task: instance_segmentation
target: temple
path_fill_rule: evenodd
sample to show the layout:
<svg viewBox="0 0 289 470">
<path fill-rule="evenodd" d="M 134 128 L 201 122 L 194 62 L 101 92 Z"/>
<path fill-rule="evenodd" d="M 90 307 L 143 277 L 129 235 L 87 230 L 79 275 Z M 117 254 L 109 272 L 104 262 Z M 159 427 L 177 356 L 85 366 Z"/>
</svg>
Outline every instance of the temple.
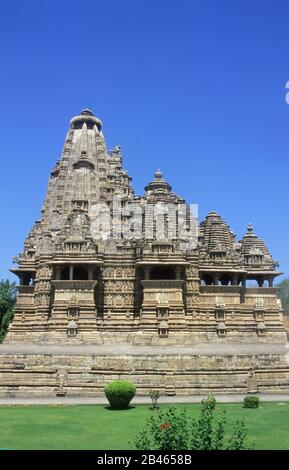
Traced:
<svg viewBox="0 0 289 470">
<path fill-rule="evenodd" d="M 114 377 L 127 374 L 127 363 L 144 391 L 153 385 L 161 387 L 162 379 L 166 389 L 187 393 L 202 389 L 206 391 L 221 388 L 234 392 L 256 386 L 255 370 L 260 375 L 261 390 L 282 390 L 289 383 L 289 368 L 282 354 L 287 338 L 282 316 L 282 308 L 273 284 L 280 272 L 266 245 L 255 233 L 251 223 L 242 239 L 238 240 L 228 225 L 217 212 L 210 212 L 200 225 L 186 201 L 174 193 L 159 169 L 145 188 L 144 196 L 135 196 L 130 178 L 123 166 L 120 146 L 107 152 L 101 121 L 87 108 L 71 120 L 62 154 L 51 173 L 40 219 L 36 221 L 25 242 L 23 252 L 16 257 L 11 271 L 19 278 L 18 294 L 14 317 L 5 340 L 6 352 L 6 382 L 0 379 L 0 391 L 15 393 L 38 387 L 49 394 L 53 390 L 82 394 L 92 380 L 98 391 L 102 386 L 94 370 L 100 370 L 108 378 L 113 368 L 109 351 L 113 351 Z M 37 355 L 41 354 L 41 346 L 56 345 L 73 348 L 75 359 L 85 353 L 87 363 L 71 362 L 70 353 L 61 352 L 62 358 L 58 365 L 48 363 L 45 357 L 37 381 L 35 349 L 25 349 L 26 344 L 40 346 Z M 89 351 L 90 345 L 102 346 L 106 360 L 96 366 Z M 166 347 L 167 362 L 159 373 L 159 352 L 144 348 Z M 72 375 L 82 368 L 95 379 L 81 382 Z M 21 380 L 19 373 L 15 375 L 14 365 L 19 363 L 19 351 L 24 355 Z M 137 359 L 131 347 L 137 347 L 139 355 L 144 354 L 145 360 Z M 43 384 L 39 386 L 44 373 L 48 374 Z M 189 350 L 199 344 L 201 349 Z M 179 379 L 173 378 L 176 371 Z"/>
<path fill-rule="evenodd" d="M 24 244 L 24 251 L 14 260 L 15 266 L 12 270 L 20 279 L 19 292 L 14 320 L 6 341 L 65 342 L 100 343 L 121 341 L 148 344 L 188 344 L 198 341 L 240 341 L 283 342 L 285 338 L 281 307 L 272 288 L 274 279 L 278 275 L 277 266 L 263 241 L 255 235 L 251 224 L 241 241 L 237 241 L 231 229 L 216 212 L 210 212 L 203 223 L 194 230 L 192 217 L 188 219 L 197 241 L 192 247 L 178 228 L 179 212 L 174 218 L 175 234 L 169 228 L 170 210 L 184 206 L 184 199 L 174 193 L 159 170 L 147 186 L 143 197 L 135 196 L 128 173 L 123 168 L 120 146 L 107 153 L 101 121 L 88 108 L 72 119 L 61 158 L 52 170 L 40 220 L 36 222 Z M 134 235 L 135 207 L 146 208 L 146 217 L 141 218 L 141 232 Z M 108 229 L 100 236 L 99 214 L 107 209 Z M 118 213 L 112 206 L 118 204 L 123 230 L 112 232 Z M 155 228 L 162 215 L 164 227 L 159 237 Z M 161 206 L 170 208 L 165 213 L 155 215 L 154 209 Z M 256 280 L 257 287 L 247 287 L 246 282 Z M 147 230 L 149 216 L 152 230 Z"/>
</svg>

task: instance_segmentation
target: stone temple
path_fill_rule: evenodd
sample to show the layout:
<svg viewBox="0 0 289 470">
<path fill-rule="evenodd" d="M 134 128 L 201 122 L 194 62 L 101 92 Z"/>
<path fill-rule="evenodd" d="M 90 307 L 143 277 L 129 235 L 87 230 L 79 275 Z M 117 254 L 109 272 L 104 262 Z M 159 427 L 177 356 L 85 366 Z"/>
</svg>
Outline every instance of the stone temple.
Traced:
<svg viewBox="0 0 289 470">
<path fill-rule="evenodd" d="M 102 393 L 105 383 L 116 378 L 129 379 L 135 383 L 139 393 L 146 393 L 154 387 L 167 394 L 182 394 L 230 392 L 284 391 L 289 386 L 289 362 L 286 355 L 286 332 L 283 324 L 282 309 L 273 284 L 280 272 L 265 243 L 255 233 L 251 224 L 239 242 L 228 225 L 217 212 L 211 212 L 199 226 L 184 198 L 174 193 L 159 169 L 145 188 L 144 196 L 136 196 L 131 186 L 131 178 L 123 167 L 120 146 L 107 152 L 101 121 L 87 108 L 71 120 L 62 154 L 51 173 L 40 219 L 36 221 L 25 242 L 23 252 L 14 259 L 12 271 L 19 278 L 18 295 L 14 318 L 4 343 L 0 348 L 0 395 L 91 395 Z"/>
</svg>

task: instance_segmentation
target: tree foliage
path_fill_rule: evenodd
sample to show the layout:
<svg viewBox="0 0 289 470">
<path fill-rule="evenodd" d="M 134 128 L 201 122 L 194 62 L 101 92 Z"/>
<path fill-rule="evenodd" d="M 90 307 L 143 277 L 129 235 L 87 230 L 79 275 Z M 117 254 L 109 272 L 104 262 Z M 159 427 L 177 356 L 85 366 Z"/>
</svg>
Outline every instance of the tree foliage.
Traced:
<svg viewBox="0 0 289 470">
<path fill-rule="evenodd" d="M 289 278 L 285 279 L 283 281 L 276 285 L 278 294 L 278 296 L 280 299 L 282 303 L 282 306 L 286 315 L 289 315 Z"/>
<path fill-rule="evenodd" d="M 9 280 L 1 280 L 0 283 L 0 342 L 3 341 L 7 332 L 9 325 L 13 318 L 13 309 L 15 304 L 16 298 L 16 290 L 15 283 L 10 283 Z"/>
<path fill-rule="evenodd" d="M 211 396 L 202 401 L 202 406 L 200 414 L 197 420 L 189 418 L 185 410 L 179 410 L 175 407 L 171 407 L 166 410 L 162 410 L 157 414 L 150 417 L 145 427 L 136 437 L 134 443 L 136 448 L 140 450 L 164 450 L 168 451 L 181 450 L 244 450 L 248 448 L 246 443 L 247 431 L 244 420 L 236 421 L 230 436 L 226 430 L 227 421 L 225 412 L 218 418 L 215 417 L 215 406 L 214 397 Z"/>
</svg>

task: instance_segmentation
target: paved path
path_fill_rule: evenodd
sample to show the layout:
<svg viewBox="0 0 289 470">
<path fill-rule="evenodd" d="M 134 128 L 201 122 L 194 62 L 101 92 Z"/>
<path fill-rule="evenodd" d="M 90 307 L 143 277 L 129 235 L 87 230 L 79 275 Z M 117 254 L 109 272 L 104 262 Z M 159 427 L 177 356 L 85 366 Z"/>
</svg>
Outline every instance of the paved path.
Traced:
<svg viewBox="0 0 289 470">
<path fill-rule="evenodd" d="M 0 398 L 0 406 L 7 405 L 11 406 L 20 405 L 96 405 L 108 405 L 107 401 L 105 397 L 52 397 L 46 398 L 43 397 L 39 398 Z M 159 399 L 159 404 L 171 404 L 200 403 L 205 396 L 182 396 L 168 397 L 164 396 Z M 282 403 L 289 402 L 289 393 L 287 394 L 279 393 L 281 394 L 258 394 L 261 401 L 276 402 Z M 245 394 L 223 394 L 221 395 L 215 395 L 218 403 L 235 403 L 242 402 Z M 133 399 L 132 404 L 151 404 L 150 398 L 146 396 L 138 396 Z"/>
<path fill-rule="evenodd" d="M 125 344 L 86 345 L 73 344 L 65 345 L 47 345 L 25 344 L 0 344 L 0 354 L 12 355 L 13 354 L 31 354 L 36 355 L 40 354 L 61 355 L 93 355 L 100 356 L 115 355 L 120 356 L 131 355 L 135 356 L 144 355 L 171 355 L 175 356 L 196 355 L 244 355 L 267 354 L 285 354 L 289 352 L 289 342 L 287 345 L 254 343 L 250 344 L 241 344 L 199 343 L 194 345 L 181 347 L 173 345 L 163 346 L 148 346 Z"/>
</svg>

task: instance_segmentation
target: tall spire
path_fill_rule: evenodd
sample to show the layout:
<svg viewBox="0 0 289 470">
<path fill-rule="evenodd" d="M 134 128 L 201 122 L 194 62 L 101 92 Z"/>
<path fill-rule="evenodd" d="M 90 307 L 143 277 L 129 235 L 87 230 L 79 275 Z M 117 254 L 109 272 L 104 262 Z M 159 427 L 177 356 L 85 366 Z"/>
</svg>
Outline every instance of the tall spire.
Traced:
<svg viewBox="0 0 289 470">
<path fill-rule="evenodd" d="M 72 118 L 70 122 L 71 127 L 75 129 L 78 129 L 82 127 L 83 123 L 86 123 L 88 129 L 92 129 L 95 125 L 100 132 L 102 128 L 102 124 L 101 120 L 96 117 L 90 109 L 86 108 L 80 112 L 80 114 Z"/>
<path fill-rule="evenodd" d="M 55 230 L 55 233 L 60 231 L 64 226 L 68 217 L 71 212 L 75 200 L 86 200 L 89 208 L 101 199 L 101 194 L 106 192 L 107 170 L 107 153 L 105 141 L 101 131 L 102 127 L 102 123 L 93 113 L 90 109 L 83 109 L 79 114 L 71 119 L 70 126 L 64 146 L 61 158 L 53 170 L 50 178 L 45 202 L 43 208 L 41 224 L 45 226 L 48 231 Z"/>
</svg>

